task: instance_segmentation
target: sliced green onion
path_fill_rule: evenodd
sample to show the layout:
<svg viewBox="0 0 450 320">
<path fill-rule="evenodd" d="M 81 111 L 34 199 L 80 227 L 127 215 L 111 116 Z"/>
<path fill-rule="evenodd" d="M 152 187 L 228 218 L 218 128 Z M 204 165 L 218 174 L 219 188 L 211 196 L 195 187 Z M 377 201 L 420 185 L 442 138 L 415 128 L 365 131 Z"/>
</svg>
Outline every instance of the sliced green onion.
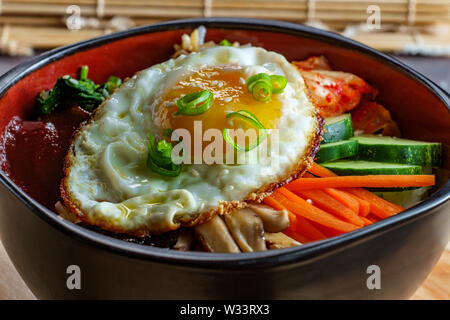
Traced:
<svg viewBox="0 0 450 320">
<path fill-rule="evenodd" d="M 253 84 L 252 89 L 252 94 L 255 100 L 256 100 L 260 102 L 266 102 L 270 100 L 272 96 L 272 86 L 268 84 L 264 81 L 255 81 L 257 82 Z"/>
<path fill-rule="evenodd" d="M 258 123 L 257 128 L 260 129 L 265 127 L 263 125 L 256 116 L 252 113 L 246 110 L 238 110 L 240 111 L 230 113 L 226 115 L 227 120 L 228 119 L 234 117 L 244 117 L 249 118 L 255 122 Z M 233 113 L 237 113 L 240 115 L 233 115 Z"/>
<path fill-rule="evenodd" d="M 149 157 L 151 157 L 156 164 L 161 165 L 161 166 L 170 164 L 172 162 L 171 158 L 171 154 L 172 148 L 171 144 L 166 142 L 165 140 L 160 140 L 157 144 L 154 137 L 151 133 L 149 136 L 148 143 Z"/>
<path fill-rule="evenodd" d="M 84 65 L 85 66 L 81 66 L 80 71 L 79 79 L 83 81 L 87 79 L 89 69 L 88 66 Z"/>
<path fill-rule="evenodd" d="M 114 76 L 110 76 L 107 81 L 106 84 L 108 91 L 111 91 L 117 88 L 121 85 L 122 81 L 121 78 Z"/>
<path fill-rule="evenodd" d="M 150 170 L 163 176 L 175 177 L 179 175 L 181 171 L 181 164 L 178 165 L 173 163 L 171 156 L 172 150 L 173 148 L 171 144 L 164 140 L 160 140 L 157 144 L 153 135 L 149 133 L 148 145 L 148 149 L 147 166 Z"/>
<path fill-rule="evenodd" d="M 157 150 L 159 151 L 162 156 L 163 159 L 171 159 L 172 146 L 170 143 L 163 139 L 158 142 L 156 146 Z"/>
<path fill-rule="evenodd" d="M 270 86 L 272 86 L 272 80 L 268 74 L 263 73 L 259 73 L 259 74 L 254 75 L 247 79 L 247 83 L 246 81 L 248 91 L 251 92 L 253 91 L 253 87 L 258 81 L 262 81 L 267 83 Z"/>
<path fill-rule="evenodd" d="M 162 176 L 173 177 L 174 177 L 178 176 L 181 172 L 181 165 L 176 165 L 172 163 L 168 168 L 160 166 L 153 162 L 153 159 L 150 157 L 148 157 L 147 162 L 147 167 L 152 171 Z"/>
<path fill-rule="evenodd" d="M 260 121 L 258 120 L 256 116 L 249 112 L 245 110 L 241 110 L 239 111 L 230 113 L 226 115 L 226 119 L 234 118 L 238 118 L 245 121 L 253 126 L 257 131 L 258 129 L 258 134 L 256 140 L 252 142 L 247 146 L 243 147 L 234 142 L 234 141 L 230 134 L 230 129 L 227 128 L 223 129 L 223 137 L 226 142 L 232 146 L 237 150 L 243 152 L 247 152 L 253 149 L 258 146 L 261 142 L 265 140 L 267 136 L 267 131 Z"/>
<path fill-rule="evenodd" d="M 229 40 L 225 39 L 224 39 L 218 43 L 220 44 L 218 45 L 223 46 L 232 46 L 232 44 Z"/>
<path fill-rule="evenodd" d="M 207 90 L 196 92 L 188 94 L 181 98 L 176 101 L 176 106 L 177 104 L 178 110 L 173 114 L 176 115 L 180 114 L 187 115 L 198 115 L 203 113 L 208 110 L 212 103 L 213 99 L 213 94 Z"/>
<path fill-rule="evenodd" d="M 273 90 L 272 85 L 272 81 L 271 77 L 267 74 L 263 73 L 259 73 L 248 78 L 247 83 L 247 88 L 252 94 L 255 99 L 260 102 L 265 102 L 270 100 L 272 96 L 272 92 Z"/>
<path fill-rule="evenodd" d="M 272 81 L 272 85 L 273 89 L 272 92 L 276 94 L 283 92 L 283 91 L 287 84 L 287 78 L 281 75 L 271 75 L 270 77 Z"/>
<path fill-rule="evenodd" d="M 277 94 L 282 92 L 287 84 L 287 80 L 285 76 L 279 75 L 269 75 L 265 73 L 259 73 L 248 78 L 247 83 L 247 88 L 249 92 L 251 92 L 255 99 L 261 102 L 265 102 L 269 100 L 273 94 Z"/>
</svg>

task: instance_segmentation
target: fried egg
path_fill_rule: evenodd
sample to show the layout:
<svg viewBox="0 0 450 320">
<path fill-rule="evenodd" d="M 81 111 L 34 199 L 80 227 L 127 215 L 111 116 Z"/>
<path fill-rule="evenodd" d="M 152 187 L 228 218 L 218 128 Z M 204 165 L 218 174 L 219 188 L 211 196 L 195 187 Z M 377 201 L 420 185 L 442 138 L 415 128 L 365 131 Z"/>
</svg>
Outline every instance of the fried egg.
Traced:
<svg viewBox="0 0 450 320">
<path fill-rule="evenodd" d="M 320 140 L 321 122 L 309 97 L 302 76 L 282 55 L 257 47 L 235 47 L 217 46 L 187 55 L 183 55 L 141 71 L 125 82 L 98 108 L 90 120 L 79 129 L 74 138 L 67 156 L 64 170 L 65 176 L 61 184 L 61 192 L 64 202 L 82 221 L 113 232 L 142 236 L 174 230 L 181 226 L 192 226 L 206 221 L 216 214 L 224 214 L 236 208 L 243 208 L 250 202 L 258 202 L 273 190 L 301 174 L 311 163 Z M 146 165 L 148 154 L 148 137 L 150 133 L 158 139 L 163 139 L 165 130 L 183 129 L 194 136 L 196 121 L 202 125 L 202 135 L 209 129 L 221 130 L 235 126 L 225 115 L 243 109 L 255 115 L 267 130 L 268 135 L 264 145 L 277 146 L 276 150 L 269 148 L 269 152 L 259 152 L 263 144 L 247 152 L 237 153 L 240 158 L 258 154 L 257 161 L 238 164 L 207 163 L 203 161 L 183 164 L 181 172 L 177 177 L 162 176 L 150 170 Z M 287 84 L 283 92 L 275 95 L 267 102 L 258 102 L 246 88 L 246 79 L 257 73 L 286 76 Z M 176 115 L 176 101 L 184 95 L 206 89 L 213 93 L 214 99 L 209 109 L 200 115 Z M 194 150 L 194 155 L 205 151 L 206 143 Z M 225 156 L 229 149 L 224 148 Z"/>
</svg>

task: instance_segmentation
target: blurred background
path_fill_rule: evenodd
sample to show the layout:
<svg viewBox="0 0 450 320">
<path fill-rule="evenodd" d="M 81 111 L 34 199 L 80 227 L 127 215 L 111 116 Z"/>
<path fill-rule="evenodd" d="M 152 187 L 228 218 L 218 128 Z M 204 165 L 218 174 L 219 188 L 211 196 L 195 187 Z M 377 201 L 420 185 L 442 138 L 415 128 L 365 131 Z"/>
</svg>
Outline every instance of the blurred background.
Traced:
<svg viewBox="0 0 450 320">
<path fill-rule="evenodd" d="M 304 24 L 342 34 L 377 49 L 394 55 L 450 92 L 450 0 L 125 0 L 0 0 L 0 75 L 17 65 L 44 51 L 94 37 L 138 26 L 176 19 L 206 17 L 236 17 L 272 19 Z M 446 251 L 432 273 L 412 298 L 417 299 L 450 299 L 450 243 Z M 33 299 L 34 297 L 15 270 L 0 243 L 0 299 Z"/>
<path fill-rule="evenodd" d="M 0 50 L 4 53 L 14 55 L 29 55 L 35 50 L 45 50 L 108 33 L 133 27 L 173 19 L 203 17 L 240 17 L 273 19 L 306 24 L 341 33 L 377 49 L 390 52 L 441 56 L 450 54 L 450 0 L 244 0 L 73 0 L 1 0 L 0 5 L 0 21 L 1 31 Z"/>
</svg>

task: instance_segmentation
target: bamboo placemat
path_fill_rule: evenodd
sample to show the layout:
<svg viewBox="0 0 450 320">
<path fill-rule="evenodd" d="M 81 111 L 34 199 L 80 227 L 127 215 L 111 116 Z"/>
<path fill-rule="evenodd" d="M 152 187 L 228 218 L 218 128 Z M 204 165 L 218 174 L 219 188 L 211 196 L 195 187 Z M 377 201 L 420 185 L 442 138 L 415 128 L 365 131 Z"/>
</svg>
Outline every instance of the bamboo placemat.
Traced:
<svg viewBox="0 0 450 320">
<path fill-rule="evenodd" d="M 450 53 L 449 27 L 450 23 L 450 0 L 248 0 L 244 1 L 232 0 L 45 0 L 0 0 L 0 52 L 12 54 L 30 54 L 33 48 L 48 49 L 86 39 L 103 34 L 136 26 L 174 19 L 197 17 L 241 17 L 275 19 L 301 23 L 305 23 L 345 34 L 373 47 L 384 51 L 435 54 L 440 55 Z M 366 23 L 372 11 L 368 10 L 369 6 L 376 6 L 380 9 L 382 30 L 367 32 Z M 80 30 L 68 30 L 67 21 L 80 13 Z"/>
</svg>

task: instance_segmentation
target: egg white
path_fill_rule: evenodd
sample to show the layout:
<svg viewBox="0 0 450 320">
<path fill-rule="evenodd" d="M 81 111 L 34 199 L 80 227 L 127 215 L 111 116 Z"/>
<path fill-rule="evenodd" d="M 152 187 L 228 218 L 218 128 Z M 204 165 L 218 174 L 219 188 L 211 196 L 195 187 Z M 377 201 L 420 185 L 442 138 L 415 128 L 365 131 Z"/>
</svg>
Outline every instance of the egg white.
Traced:
<svg viewBox="0 0 450 320">
<path fill-rule="evenodd" d="M 65 165 L 65 177 L 62 182 L 62 196 L 65 202 L 83 221 L 114 232 L 122 232 L 141 236 L 175 229 L 182 225 L 192 225 L 204 221 L 214 214 L 222 213 L 232 208 L 245 206 L 245 201 L 257 201 L 263 193 L 284 182 L 302 170 L 310 162 L 320 125 L 313 105 L 308 97 L 303 79 L 296 69 L 280 54 L 257 47 L 242 48 L 218 46 L 170 60 L 141 71 L 127 81 L 100 106 L 88 123 L 80 128 L 71 145 Z M 163 94 L 192 72 L 210 66 L 221 66 L 238 65 L 244 68 L 247 76 L 262 72 L 283 75 L 289 80 L 285 89 L 278 97 L 282 104 L 279 126 L 279 152 L 274 152 L 267 156 L 269 161 L 240 165 L 212 164 L 184 164 L 181 174 L 175 178 L 165 177 L 152 172 L 146 167 L 148 134 L 152 133 L 159 136 L 162 128 L 153 120 L 155 108 L 160 104 Z M 257 148 L 249 152 L 257 152 Z"/>
</svg>

